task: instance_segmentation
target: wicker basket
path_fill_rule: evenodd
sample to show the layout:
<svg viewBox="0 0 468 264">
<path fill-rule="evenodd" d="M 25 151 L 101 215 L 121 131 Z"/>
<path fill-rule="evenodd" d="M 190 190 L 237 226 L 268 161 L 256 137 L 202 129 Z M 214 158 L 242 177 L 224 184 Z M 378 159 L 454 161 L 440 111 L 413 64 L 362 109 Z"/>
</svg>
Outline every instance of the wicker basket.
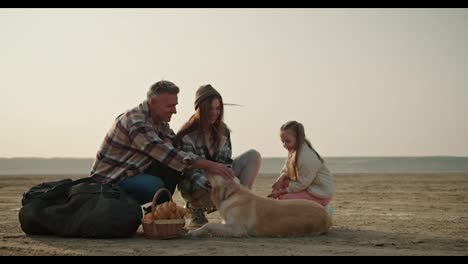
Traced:
<svg viewBox="0 0 468 264">
<path fill-rule="evenodd" d="M 144 237 L 150 239 L 172 239 L 182 237 L 186 231 L 183 228 L 185 224 L 185 219 L 183 218 L 181 219 L 155 220 L 142 219 L 143 230 L 144 232 Z M 172 202 L 172 196 L 168 189 L 162 188 L 157 192 L 156 192 L 153 198 L 151 208 L 151 213 L 154 214 L 155 208 L 155 204 L 156 200 L 160 193 L 164 191 L 167 192 Z"/>
</svg>

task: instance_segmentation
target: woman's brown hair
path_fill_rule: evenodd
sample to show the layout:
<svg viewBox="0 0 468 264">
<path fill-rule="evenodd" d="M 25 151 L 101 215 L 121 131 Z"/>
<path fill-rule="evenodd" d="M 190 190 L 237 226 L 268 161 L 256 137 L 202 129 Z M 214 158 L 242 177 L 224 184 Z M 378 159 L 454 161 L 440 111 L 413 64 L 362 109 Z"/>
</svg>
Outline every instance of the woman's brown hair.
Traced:
<svg viewBox="0 0 468 264">
<path fill-rule="evenodd" d="M 210 135 L 210 140 L 214 150 L 218 150 L 220 144 L 225 132 L 226 126 L 223 120 L 224 112 L 223 101 L 221 96 L 215 96 L 208 98 L 200 103 L 200 104 L 196 111 L 182 127 L 178 132 L 175 139 L 175 145 L 178 146 L 182 140 L 184 136 L 194 131 L 198 130 L 198 138 L 202 139 L 202 143 L 206 144 L 204 134 Z M 217 98 L 220 102 L 220 114 L 218 118 L 213 125 L 210 124 L 208 119 L 211 106 L 212 102 Z"/>
</svg>

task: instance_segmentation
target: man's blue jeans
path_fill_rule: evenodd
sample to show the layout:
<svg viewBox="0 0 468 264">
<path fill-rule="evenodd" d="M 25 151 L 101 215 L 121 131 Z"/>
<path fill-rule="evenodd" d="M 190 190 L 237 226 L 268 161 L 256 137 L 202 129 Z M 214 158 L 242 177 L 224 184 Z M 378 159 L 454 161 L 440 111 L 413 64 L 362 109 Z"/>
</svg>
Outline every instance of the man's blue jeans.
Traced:
<svg viewBox="0 0 468 264">
<path fill-rule="evenodd" d="M 119 187 L 125 191 L 141 204 L 144 204 L 152 201 L 155 194 L 160 188 L 167 188 L 170 192 L 172 197 L 176 186 L 180 180 L 180 173 L 156 161 L 143 173 L 134 176 L 128 177 L 119 183 Z M 155 204 L 160 204 L 170 200 L 170 198 L 167 194 L 167 192 L 162 192 L 158 197 Z"/>
</svg>

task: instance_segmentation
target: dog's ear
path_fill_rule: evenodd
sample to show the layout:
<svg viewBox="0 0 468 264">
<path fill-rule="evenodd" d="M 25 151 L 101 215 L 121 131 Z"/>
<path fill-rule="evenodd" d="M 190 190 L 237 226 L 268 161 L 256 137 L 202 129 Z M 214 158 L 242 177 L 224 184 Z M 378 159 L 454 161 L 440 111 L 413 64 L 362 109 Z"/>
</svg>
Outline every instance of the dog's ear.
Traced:
<svg viewBox="0 0 468 264">
<path fill-rule="evenodd" d="M 206 170 L 205 171 L 204 173 L 205 175 L 208 179 L 213 178 L 214 174 L 210 171 Z"/>
<path fill-rule="evenodd" d="M 211 194 L 212 198 L 212 200 L 215 204 L 221 202 L 223 197 L 223 193 L 225 192 L 224 187 L 225 186 L 220 186 L 216 185 L 214 186 L 213 186 Z"/>
<path fill-rule="evenodd" d="M 218 202 L 219 203 L 230 198 L 236 191 L 239 187 L 233 182 L 224 182 L 224 184 L 220 185 L 214 185 L 212 189 L 211 196 L 211 198 L 213 202 L 217 206 L 219 206 Z"/>
<path fill-rule="evenodd" d="M 235 188 L 234 184 L 230 182 L 226 182 L 226 183 L 220 186 L 218 192 L 218 199 L 221 201 L 227 200 L 229 198 L 235 193 Z"/>
<path fill-rule="evenodd" d="M 212 186 L 223 185 L 226 180 L 221 176 L 219 174 L 205 173 L 206 177 L 211 184 Z"/>
</svg>

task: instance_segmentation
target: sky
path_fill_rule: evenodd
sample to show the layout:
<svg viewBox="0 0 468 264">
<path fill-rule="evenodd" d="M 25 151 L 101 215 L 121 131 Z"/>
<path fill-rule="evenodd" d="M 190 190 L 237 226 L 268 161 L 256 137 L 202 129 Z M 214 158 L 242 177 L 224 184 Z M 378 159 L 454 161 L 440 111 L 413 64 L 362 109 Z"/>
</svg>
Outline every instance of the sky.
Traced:
<svg viewBox="0 0 468 264">
<path fill-rule="evenodd" d="M 265 157 L 283 157 L 287 155 L 279 139 L 279 127 L 286 122 L 293 119 L 304 124 L 306 135 L 321 156 L 468 156 L 468 9 L 187 9 L 0 9 L 0 157 L 94 157 L 115 117 L 145 100 L 147 91 L 152 84 L 163 79 L 171 81 L 180 87 L 179 104 L 170 124 L 175 133 L 194 112 L 193 104 L 197 87 L 209 83 L 221 93 L 225 102 L 244 106 L 225 106 L 225 121 L 230 129 L 234 156 L 255 148 Z"/>
</svg>

